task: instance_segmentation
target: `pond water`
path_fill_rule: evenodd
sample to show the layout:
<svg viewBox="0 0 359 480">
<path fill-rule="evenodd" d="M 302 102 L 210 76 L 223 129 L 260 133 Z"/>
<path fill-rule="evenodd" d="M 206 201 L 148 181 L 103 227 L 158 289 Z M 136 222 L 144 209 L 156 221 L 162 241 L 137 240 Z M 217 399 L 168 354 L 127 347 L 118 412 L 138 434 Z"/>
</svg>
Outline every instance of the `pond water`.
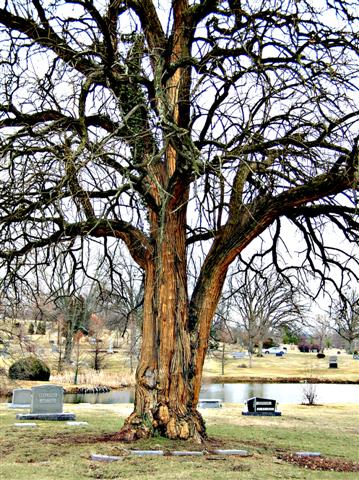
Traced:
<svg viewBox="0 0 359 480">
<path fill-rule="evenodd" d="M 235 403 L 244 403 L 247 399 L 255 396 L 260 397 L 276 399 L 279 403 L 286 404 L 299 404 L 303 402 L 304 384 L 276 384 L 207 384 L 202 386 L 200 398 L 219 399 L 224 402 Z M 345 384 L 314 384 L 317 396 L 316 403 L 328 404 L 329 403 L 359 403 L 359 385 Z M 134 399 L 134 394 L 133 390 L 127 389 L 116 391 L 112 391 L 107 393 L 91 394 L 65 394 L 64 399 L 65 403 L 101 403 L 105 404 L 120 403 L 133 403 Z"/>
</svg>

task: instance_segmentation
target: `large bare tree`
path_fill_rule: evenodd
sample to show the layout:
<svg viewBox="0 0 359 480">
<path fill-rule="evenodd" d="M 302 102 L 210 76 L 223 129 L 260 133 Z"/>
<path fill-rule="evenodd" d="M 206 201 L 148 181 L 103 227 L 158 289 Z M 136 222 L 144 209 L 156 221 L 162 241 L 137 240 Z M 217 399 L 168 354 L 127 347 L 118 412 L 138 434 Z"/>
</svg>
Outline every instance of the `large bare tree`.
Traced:
<svg viewBox="0 0 359 480">
<path fill-rule="evenodd" d="M 355 245 L 359 235 L 354 202 L 358 176 L 358 110 L 354 100 L 358 92 L 358 14 L 355 0 L 328 1 L 172 0 L 166 8 L 151 0 L 5 0 L 0 8 L 1 90 L 0 254 L 5 284 L 32 277 L 38 265 L 55 263 L 59 258 L 58 245 L 75 272 L 85 264 L 81 252 L 89 238 L 103 245 L 106 256 L 111 242 L 123 242 L 145 273 L 142 350 L 136 375 L 137 380 L 134 410 L 122 429 L 122 438 L 129 440 L 158 433 L 173 438 L 204 438 L 205 426 L 197 407 L 210 328 L 229 264 L 255 239 L 273 225 L 273 259 L 282 233 L 281 219 L 286 217 L 303 232 L 308 250 L 304 263 L 315 270 L 324 265 L 323 278 L 328 278 L 330 267 L 340 262 L 327 248 L 320 225 L 330 222 Z M 188 252 L 201 241 L 203 258 L 191 293 L 187 286 Z M 350 242 L 344 253 L 351 256 Z"/>
</svg>

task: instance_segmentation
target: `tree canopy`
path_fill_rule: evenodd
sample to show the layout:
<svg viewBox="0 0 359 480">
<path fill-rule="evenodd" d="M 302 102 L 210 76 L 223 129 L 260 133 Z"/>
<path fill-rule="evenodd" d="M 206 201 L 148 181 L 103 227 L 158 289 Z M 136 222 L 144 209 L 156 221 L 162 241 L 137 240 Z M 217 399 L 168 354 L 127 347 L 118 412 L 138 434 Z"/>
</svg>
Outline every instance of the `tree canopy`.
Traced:
<svg viewBox="0 0 359 480">
<path fill-rule="evenodd" d="M 356 195 L 358 180 L 358 14 L 356 0 L 312 1 L 171 0 L 166 7 L 149 0 L 50 0 L 5 0 L 0 8 L 1 74 L 0 121 L 0 258 L 5 286 L 34 273 L 38 265 L 54 265 L 62 254 L 75 271 L 85 266 L 82 253 L 88 239 L 101 242 L 112 272 L 117 268 L 110 255 L 109 241 L 126 245 L 135 261 L 145 270 L 143 340 L 137 379 L 135 410 L 122 431 L 131 438 L 156 431 L 174 438 L 204 435 L 204 425 L 196 409 L 210 327 L 229 265 L 251 242 L 273 225 L 270 251 L 280 271 L 276 245 L 285 234 L 280 220 L 286 218 L 302 232 L 305 242 L 303 265 L 328 277 L 332 266 L 351 268 L 349 260 L 359 263 L 352 250 L 359 240 Z M 192 246 L 203 245 L 203 261 L 197 267 L 195 283 L 189 298 L 187 280 L 187 261 Z M 350 242 L 338 260 L 339 246 L 326 245 L 323 225 L 330 223 Z M 138 421 L 147 415 L 151 422 Z"/>
</svg>

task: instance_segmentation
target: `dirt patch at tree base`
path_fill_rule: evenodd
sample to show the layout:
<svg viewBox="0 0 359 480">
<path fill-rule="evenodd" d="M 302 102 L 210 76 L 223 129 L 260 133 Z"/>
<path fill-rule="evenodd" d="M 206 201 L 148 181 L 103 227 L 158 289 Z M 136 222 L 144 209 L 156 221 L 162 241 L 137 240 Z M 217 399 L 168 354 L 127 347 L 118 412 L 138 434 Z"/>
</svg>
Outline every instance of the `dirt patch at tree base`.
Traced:
<svg viewBox="0 0 359 480">
<path fill-rule="evenodd" d="M 278 456 L 279 459 L 309 470 L 335 471 L 336 472 L 359 472 L 359 463 L 356 463 L 339 459 L 332 458 L 320 457 L 301 456 L 294 454 L 282 454 Z"/>
<path fill-rule="evenodd" d="M 56 437 L 45 437 L 48 444 L 64 445 L 112 443 L 124 443 L 119 440 L 119 432 L 114 433 L 106 433 L 98 435 L 88 434 L 74 434 L 56 435 Z M 207 438 L 200 446 L 204 450 L 238 448 L 238 441 L 228 442 L 227 438 L 226 440 L 214 437 Z M 199 447 L 197 442 L 192 442 L 188 440 L 178 440 L 174 441 L 175 448 L 176 450 L 178 445 L 182 445 L 187 450 L 198 450 Z M 133 449 L 139 449 L 139 444 L 137 440 L 136 442 L 126 443 L 126 449 L 130 448 L 132 444 Z M 146 446 L 146 449 L 152 449 Z"/>
</svg>

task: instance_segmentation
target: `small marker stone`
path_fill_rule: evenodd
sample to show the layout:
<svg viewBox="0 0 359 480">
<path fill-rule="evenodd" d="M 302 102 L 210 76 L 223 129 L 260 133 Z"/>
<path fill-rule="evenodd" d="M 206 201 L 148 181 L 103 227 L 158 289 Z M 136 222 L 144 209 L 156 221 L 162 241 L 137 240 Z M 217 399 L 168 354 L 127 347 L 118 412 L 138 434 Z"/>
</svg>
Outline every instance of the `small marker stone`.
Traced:
<svg viewBox="0 0 359 480">
<path fill-rule="evenodd" d="M 35 423 L 15 423 L 14 426 L 17 427 L 26 427 L 33 428 L 37 427 L 37 424 Z"/>
<path fill-rule="evenodd" d="M 308 452 L 302 451 L 300 452 L 296 452 L 295 455 L 302 457 L 317 457 L 321 456 L 321 453 L 319 452 Z"/>
<path fill-rule="evenodd" d="M 144 451 L 138 450 L 131 450 L 130 449 L 129 454 L 139 456 L 160 456 L 164 455 L 164 451 L 162 450 L 142 450 Z"/>
<path fill-rule="evenodd" d="M 230 450 L 225 450 L 217 449 L 219 450 L 215 450 L 211 451 L 211 453 L 223 455 L 234 455 L 245 456 L 249 456 L 249 455 L 248 451 L 244 450 L 238 450 L 234 449 Z"/>
<path fill-rule="evenodd" d="M 173 451 L 172 450 L 171 455 L 176 456 L 201 456 L 205 453 L 202 451 Z"/>
<path fill-rule="evenodd" d="M 112 456 L 97 454 L 91 454 L 91 459 L 95 461 L 107 462 L 111 462 L 123 460 L 123 457 L 117 456 Z"/>
<path fill-rule="evenodd" d="M 66 424 L 70 426 L 84 426 L 88 425 L 88 422 L 74 421 L 67 421 Z"/>
</svg>

